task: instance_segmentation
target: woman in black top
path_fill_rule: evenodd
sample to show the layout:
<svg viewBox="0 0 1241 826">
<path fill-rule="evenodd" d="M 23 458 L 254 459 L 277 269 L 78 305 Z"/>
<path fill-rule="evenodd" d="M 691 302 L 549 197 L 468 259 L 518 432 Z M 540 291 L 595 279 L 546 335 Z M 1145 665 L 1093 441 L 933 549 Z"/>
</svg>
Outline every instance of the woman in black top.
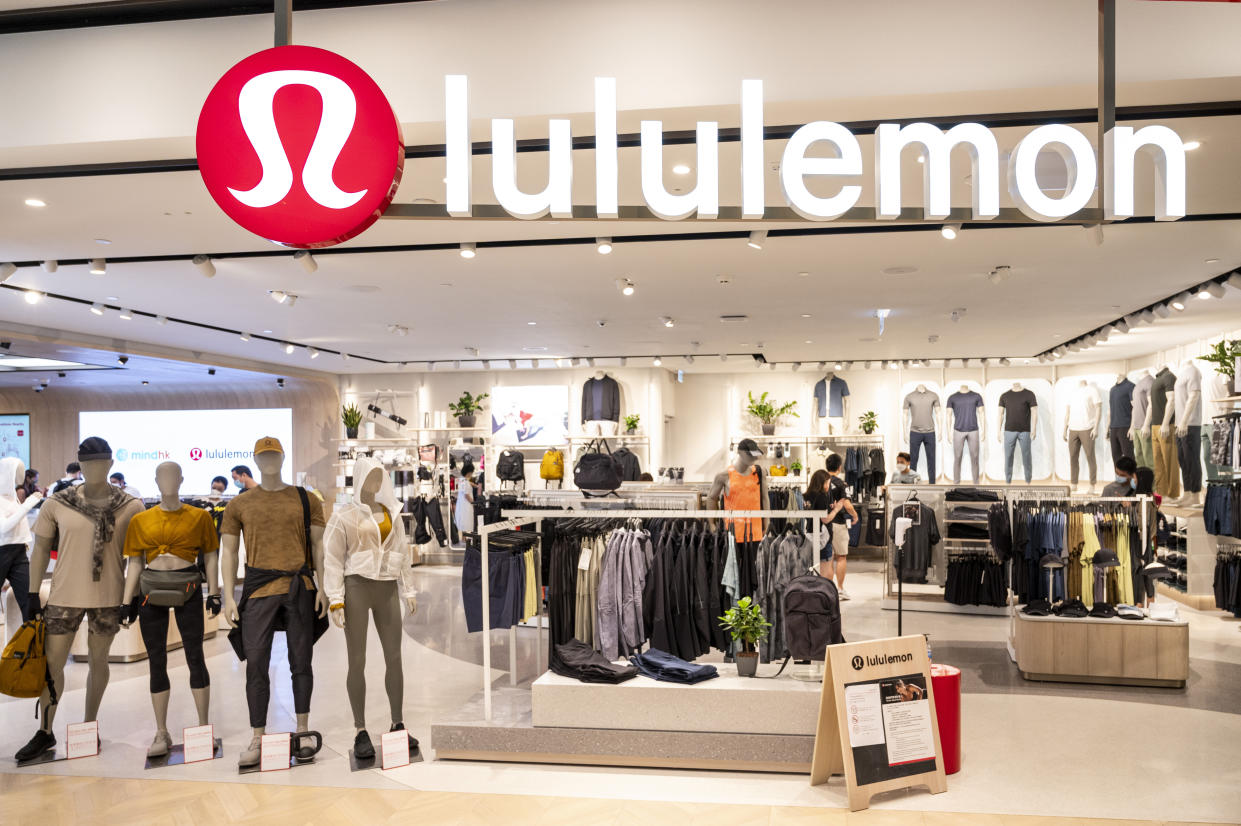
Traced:
<svg viewBox="0 0 1241 826">
<path fill-rule="evenodd" d="M 813 472 L 804 494 L 806 510 L 831 510 L 832 514 L 821 519 L 820 535 L 819 564 L 820 575 L 832 578 L 832 548 L 831 541 L 833 520 L 844 505 L 840 502 L 834 507 L 830 506 L 828 487 L 829 474 L 823 470 Z"/>
</svg>

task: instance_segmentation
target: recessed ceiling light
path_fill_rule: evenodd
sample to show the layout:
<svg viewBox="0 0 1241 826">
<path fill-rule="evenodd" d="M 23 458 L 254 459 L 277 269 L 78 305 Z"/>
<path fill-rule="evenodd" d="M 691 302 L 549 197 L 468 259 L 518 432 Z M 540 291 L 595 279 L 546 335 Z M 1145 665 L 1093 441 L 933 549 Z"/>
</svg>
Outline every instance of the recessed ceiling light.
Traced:
<svg viewBox="0 0 1241 826">
<path fill-rule="evenodd" d="M 274 330 L 268 329 L 261 331 L 265 334 L 272 334 Z"/>
<path fill-rule="evenodd" d="M 813 341 L 811 340 L 804 340 L 804 344 L 806 344 L 808 345 L 813 343 Z"/>
<path fill-rule="evenodd" d="M 1220 259 L 1216 258 L 1209 258 L 1204 260 L 1204 263 L 1211 264 L 1219 263 Z"/>
<path fill-rule="evenodd" d="M 670 328 L 674 327 L 675 323 L 673 319 L 669 317 L 664 317 L 660 319 L 666 328 Z"/>
<path fill-rule="evenodd" d="M 36 198 L 27 198 L 24 202 L 26 206 L 37 208 L 41 208 L 46 206 L 46 202 L 40 199 Z"/>
<path fill-rule="evenodd" d="M 1197 140 L 1191 140 L 1183 143 L 1183 148 L 1187 151 L 1192 151 L 1197 149 L 1201 147 L 1201 142 Z"/>
<path fill-rule="evenodd" d="M 811 314 L 807 313 L 804 313 L 800 315 L 803 318 L 811 318 Z"/>
<path fill-rule="evenodd" d="M 809 276 L 809 272 L 803 271 L 797 273 L 798 277 L 804 278 Z"/>
<path fill-rule="evenodd" d="M 911 274 L 917 272 L 918 268 L 914 266 L 893 266 L 895 267 L 884 268 L 881 272 L 886 275 L 898 275 Z"/>
<path fill-rule="evenodd" d="M 109 239 L 103 238 L 94 239 L 95 243 L 103 245 L 109 245 L 113 242 Z"/>
<path fill-rule="evenodd" d="M 925 156 L 920 154 L 917 158 L 917 162 L 919 163 L 923 163 L 924 164 L 926 159 Z"/>
<path fill-rule="evenodd" d="M 537 321 L 528 321 L 527 324 L 529 326 L 537 326 Z"/>
<path fill-rule="evenodd" d="M 672 169 L 673 173 L 679 175 L 687 175 L 692 170 L 687 164 L 681 163 L 673 165 Z"/>
</svg>

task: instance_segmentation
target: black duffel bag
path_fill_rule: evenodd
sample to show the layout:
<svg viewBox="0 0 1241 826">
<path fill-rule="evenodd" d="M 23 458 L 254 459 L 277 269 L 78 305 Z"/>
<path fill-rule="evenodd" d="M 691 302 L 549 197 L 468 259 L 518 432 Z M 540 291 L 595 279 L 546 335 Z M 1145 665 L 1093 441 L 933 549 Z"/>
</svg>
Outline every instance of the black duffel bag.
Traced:
<svg viewBox="0 0 1241 826">
<path fill-rule="evenodd" d="M 587 451 L 578 458 L 574 468 L 574 483 L 577 488 L 584 491 L 614 491 L 621 487 L 622 476 L 619 464 L 612 456 L 610 449 L 605 440 L 594 440 L 587 447 Z"/>
</svg>

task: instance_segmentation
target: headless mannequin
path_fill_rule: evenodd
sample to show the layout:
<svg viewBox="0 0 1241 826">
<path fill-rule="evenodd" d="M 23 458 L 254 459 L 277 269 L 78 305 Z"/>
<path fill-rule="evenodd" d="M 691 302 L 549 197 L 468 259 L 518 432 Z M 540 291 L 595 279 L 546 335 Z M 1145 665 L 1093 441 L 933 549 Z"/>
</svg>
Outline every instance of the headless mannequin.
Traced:
<svg viewBox="0 0 1241 826">
<path fill-rule="evenodd" d="M 597 419 L 583 420 L 583 430 L 586 435 L 601 436 L 616 436 L 620 425 L 617 420 Z M 604 370 L 596 370 L 592 377 L 597 381 L 602 381 L 609 376 Z"/>
<path fill-rule="evenodd" d="M 1072 402 L 1066 409 L 1064 420 L 1063 439 L 1069 446 L 1071 470 L 1071 483 L 1076 487 L 1078 480 L 1078 449 L 1085 450 L 1089 473 L 1089 493 L 1093 493 L 1097 482 L 1097 464 L 1095 456 L 1095 443 L 1102 419 L 1102 406 L 1098 399 L 1092 397 L 1087 400 L 1089 427 L 1071 430 L 1070 423 L 1073 406 Z M 1075 393 L 1086 393 L 1089 386 L 1087 380 L 1081 380 Z"/>
<path fill-rule="evenodd" d="M 85 697 L 84 722 L 95 721 L 110 674 L 108 654 L 115 635 L 88 634 L 88 674 Z M 91 505 L 102 506 L 110 500 L 112 488 L 108 478 L 113 463 L 111 459 L 98 459 L 79 462 L 83 476 L 82 494 Z M 45 649 L 49 669 L 58 699 L 63 696 L 65 667 L 75 634 L 47 634 Z M 30 562 L 32 595 L 36 595 L 49 567 L 54 541 L 51 537 L 36 536 Z M 45 690 L 40 699 L 42 723 L 41 730 L 50 734 L 58 705 L 49 705 L 49 693 Z"/>
<path fill-rule="evenodd" d="M 223 582 L 223 611 L 226 621 L 231 628 L 237 625 L 239 618 L 235 596 L 239 547 L 239 536 L 232 534 L 222 534 L 221 539 L 221 563 Z M 270 492 L 277 492 L 289 487 L 280 476 L 285 454 L 275 451 L 268 451 L 254 455 L 254 461 L 260 472 L 259 487 Z M 310 529 L 312 560 L 315 579 L 318 583 L 323 583 L 323 527 L 312 525 Z M 328 604 L 323 588 L 315 589 L 314 606 L 318 616 L 327 616 Z M 258 758 L 257 752 L 266 726 L 252 727 L 252 739 L 248 752 L 254 752 L 254 763 Z M 308 731 L 308 713 L 297 713 L 296 725 L 298 733 Z M 243 757 L 249 756 L 243 752 Z"/>
<path fill-rule="evenodd" d="M 1130 433 L 1135 442 L 1140 438 L 1145 438 L 1148 442 L 1151 434 L 1152 416 L 1152 406 L 1149 399 L 1147 400 L 1143 418 L 1140 422 L 1135 416 L 1132 425 L 1132 429 Z M 1135 381 L 1135 385 L 1145 377 L 1140 375 Z M 1154 377 L 1153 371 L 1147 371 L 1146 375 Z"/>
<path fill-rule="evenodd" d="M 997 442 L 1002 445 L 1005 443 L 1005 433 L 1011 429 L 1006 426 L 1006 407 L 999 405 L 999 426 L 997 436 Z M 1037 438 L 1038 420 L 1038 410 L 1037 405 L 1032 405 L 1029 412 L 1030 418 L 1029 438 L 1032 443 Z M 1006 481 L 1011 482 L 1011 475 L 1013 463 L 1013 454 L 1006 451 L 1005 459 Z M 1029 454 L 1023 453 L 1023 467 L 1028 483 L 1032 474 Z M 1015 393 L 1021 393 L 1024 388 L 1020 382 L 1014 382 L 1010 389 Z"/>
<path fill-rule="evenodd" d="M 929 441 L 924 439 L 925 434 L 916 434 L 913 430 L 913 414 L 909 407 L 902 405 L 902 433 L 911 456 L 911 467 L 917 471 L 920 453 L 925 454 L 927 470 L 927 483 L 934 484 L 937 478 L 935 458 L 935 450 L 942 428 L 942 408 L 936 396 L 936 403 L 931 407 L 932 428 Z M 925 384 L 919 383 L 916 388 L 916 393 L 923 394 L 929 392 Z M 918 443 L 919 451 L 914 445 L 915 439 Z"/>
<path fill-rule="evenodd" d="M 364 603 L 350 605 L 351 613 L 362 618 L 356 630 L 347 624 L 345 604 L 333 604 L 330 609 L 332 621 L 338 627 L 345 630 L 348 655 L 347 687 L 356 716 L 360 716 L 365 697 L 366 622 L 368 614 L 373 614 L 386 662 L 386 684 L 392 712 L 392 730 L 404 729 L 401 708 L 403 693 L 403 679 L 400 649 L 401 635 L 399 606 Z M 385 470 L 375 466 L 367 474 L 359 490 L 358 501 L 369 510 L 379 523 L 385 515 L 395 526 L 401 515 L 392 513 L 376 499 L 385 480 Z M 368 756 L 364 747 L 371 744 L 362 720 L 355 719 L 355 729 L 359 738 L 355 740 L 355 755 L 363 759 L 375 757 L 372 745 Z M 355 589 L 348 594 L 347 603 L 367 599 L 368 589 Z M 325 564 L 338 569 L 334 575 L 344 576 L 344 559 L 337 560 L 329 555 Z M 407 617 L 417 612 L 416 596 L 411 595 L 404 598 Z M 392 581 L 392 597 L 396 596 L 396 583 Z M 367 580 L 377 585 L 386 584 L 375 580 Z M 413 741 L 411 750 L 418 745 Z"/>
<path fill-rule="evenodd" d="M 945 433 L 952 433 L 954 441 L 954 484 L 960 484 L 960 467 L 963 454 L 964 443 L 958 446 L 957 441 L 958 432 L 955 428 L 955 413 L 951 405 L 946 405 L 945 420 Z M 973 480 L 976 485 L 980 483 L 981 445 L 985 438 L 985 415 L 980 412 L 977 418 L 977 441 L 972 441 L 971 450 L 971 458 L 973 469 Z M 963 394 L 971 392 L 969 385 L 961 384 L 958 392 Z M 963 431 L 961 435 L 968 433 Z"/>
<path fill-rule="evenodd" d="M 146 563 L 145 555 L 130 557 L 126 570 L 126 582 L 123 603 L 128 605 L 138 592 L 143 568 L 148 567 L 154 570 L 177 570 L 186 567 L 186 561 L 170 553 L 162 553 Z M 158 508 L 173 514 L 185 506 L 181 502 L 178 494 L 183 481 L 182 467 L 173 462 L 165 462 L 156 467 L 155 478 L 161 497 Z M 155 739 L 149 757 L 166 754 L 171 743 L 167 725 L 170 690 L 152 692 L 151 697 L 157 728 Z M 209 595 L 219 595 L 219 557 L 216 549 L 202 553 L 206 569 L 206 583 Z M 209 719 L 210 686 L 191 689 L 198 718 L 198 725 L 208 725 Z M 131 621 L 124 621 L 123 625 L 128 626 Z"/>
<path fill-rule="evenodd" d="M 730 481 L 729 471 L 725 470 L 717 474 L 714 479 L 708 497 L 708 503 L 712 509 L 724 509 L 724 500 L 729 495 Z M 749 474 L 756 464 L 759 457 L 751 456 L 743 451 L 737 453 L 732 469 L 742 476 Z M 759 479 L 760 501 L 760 509 L 766 510 L 768 506 L 767 479 L 764 473 Z M 767 523 L 764 518 L 762 530 L 766 531 Z M 761 535 L 754 537 L 754 541 L 761 539 Z"/>
<path fill-rule="evenodd" d="M 1190 427 L 1195 426 L 1194 434 L 1200 437 L 1201 412 L 1191 420 L 1190 411 L 1201 410 L 1201 380 L 1199 374 L 1195 389 L 1186 390 L 1185 397 L 1181 404 L 1186 415 L 1176 422 L 1176 434 L 1179 439 L 1187 439 L 1190 435 Z M 1185 449 L 1181 451 L 1180 466 L 1184 478 L 1188 483 L 1190 474 L 1197 473 L 1198 487 L 1201 487 L 1201 446 L 1199 438 L 1195 438 L 1185 445 Z M 1201 491 L 1184 490 L 1183 496 L 1177 501 L 1180 506 L 1195 506 L 1201 504 Z M 1190 360 L 1182 364 L 1178 373 L 1179 378 L 1191 373 L 1198 373 L 1198 368 Z M 1192 463 L 1196 466 L 1196 470 L 1186 470 Z"/>
<path fill-rule="evenodd" d="M 823 377 L 826 387 L 828 402 L 827 415 L 820 417 L 818 413 L 818 404 L 813 402 L 811 406 L 816 426 L 820 435 L 836 435 L 848 432 L 848 425 L 850 421 L 850 397 L 846 395 L 841 397 L 842 412 L 841 416 L 830 416 L 830 394 L 832 382 L 836 377 L 834 372 L 828 372 Z"/>
</svg>

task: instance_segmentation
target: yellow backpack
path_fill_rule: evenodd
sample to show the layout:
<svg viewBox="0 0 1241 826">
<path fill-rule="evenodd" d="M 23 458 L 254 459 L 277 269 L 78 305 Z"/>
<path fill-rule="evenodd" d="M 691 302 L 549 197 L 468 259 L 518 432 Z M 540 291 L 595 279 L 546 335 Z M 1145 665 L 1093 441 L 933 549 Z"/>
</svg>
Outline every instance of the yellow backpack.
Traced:
<svg viewBox="0 0 1241 826">
<path fill-rule="evenodd" d="M 562 451 L 558 449 L 549 449 L 543 455 L 540 466 L 540 478 L 544 480 L 563 480 L 564 476 L 564 459 Z"/>
<path fill-rule="evenodd" d="M 0 656 L 0 693 L 19 698 L 38 698 L 49 684 L 45 646 L 45 625 L 41 619 L 33 619 L 24 623 L 15 633 Z M 53 689 L 52 703 L 56 702 Z"/>
</svg>

